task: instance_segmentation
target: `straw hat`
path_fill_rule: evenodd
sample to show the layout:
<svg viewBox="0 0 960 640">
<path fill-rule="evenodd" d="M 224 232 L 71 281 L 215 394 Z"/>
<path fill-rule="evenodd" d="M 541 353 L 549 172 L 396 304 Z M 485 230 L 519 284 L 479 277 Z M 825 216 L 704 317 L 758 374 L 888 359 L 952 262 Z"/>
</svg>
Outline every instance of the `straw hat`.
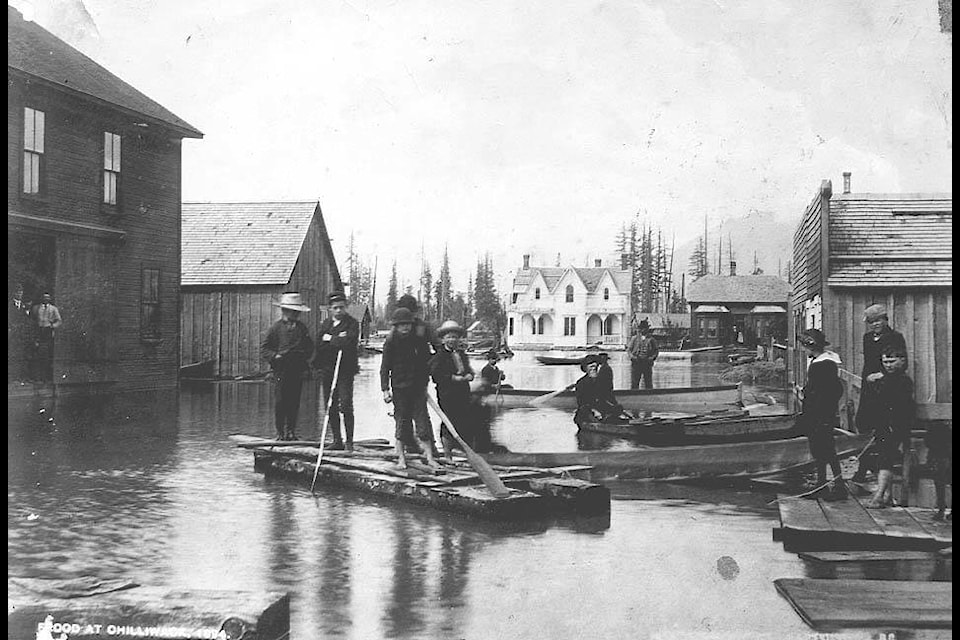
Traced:
<svg viewBox="0 0 960 640">
<path fill-rule="evenodd" d="M 441 324 L 437 331 L 437 336 L 441 338 L 447 333 L 454 332 L 461 336 L 464 334 L 463 330 L 457 322 L 453 320 L 447 320 Z"/>
<path fill-rule="evenodd" d="M 304 304 L 299 293 L 293 292 L 288 293 L 283 293 L 279 302 L 273 302 L 272 304 L 279 307 L 303 312 L 309 312 L 310 308 Z"/>
</svg>

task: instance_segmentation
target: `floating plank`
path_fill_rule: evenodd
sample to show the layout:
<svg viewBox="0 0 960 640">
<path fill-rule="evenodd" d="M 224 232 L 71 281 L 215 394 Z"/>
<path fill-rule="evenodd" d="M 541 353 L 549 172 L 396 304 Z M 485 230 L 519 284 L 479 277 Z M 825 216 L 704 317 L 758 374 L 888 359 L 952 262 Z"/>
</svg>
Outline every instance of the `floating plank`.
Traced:
<svg viewBox="0 0 960 640">
<path fill-rule="evenodd" d="M 905 550 L 901 551 L 895 550 L 855 550 L 847 551 L 799 552 L 798 556 L 802 559 L 820 562 L 835 563 L 856 562 L 878 562 L 882 561 L 889 562 L 914 561 L 936 561 L 940 556 L 935 552 L 913 551 Z"/>
<path fill-rule="evenodd" d="M 799 531 L 814 531 L 818 532 L 832 529 L 824 514 L 818 500 L 782 496 L 778 498 L 781 524 L 781 528 Z"/>
<path fill-rule="evenodd" d="M 895 507 L 889 507 L 882 509 L 872 509 L 870 514 L 881 527 L 887 537 L 894 537 L 920 539 L 934 541 L 933 537 L 904 509 Z"/>
<path fill-rule="evenodd" d="M 808 625 L 819 631 L 856 627 L 913 629 L 952 628 L 952 582 L 928 582 L 880 580 L 778 579 L 774 583 L 778 591 L 791 605 Z"/>
<path fill-rule="evenodd" d="M 173 640 L 222 637 L 218 633 L 224 629 L 233 638 L 261 638 L 265 640 L 278 640 L 289 637 L 289 595 L 283 593 L 200 590 L 185 591 L 143 586 L 78 598 L 64 598 L 27 591 L 8 578 L 8 638 L 39 638 L 38 629 L 48 615 L 53 617 L 52 637 L 107 637 L 118 640 L 130 640 L 147 637 L 161 637 Z M 58 588 L 49 581 L 51 593 L 71 587 Z"/>
<path fill-rule="evenodd" d="M 839 501 L 822 501 L 821 507 L 827 519 L 835 531 L 860 535 L 883 536 L 884 532 L 858 500 L 852 497 Z"/>
<path fill-rule="evenodd" d="M 904 510 L 910 514 L 926 532 L 938 542 L 943 543 L 952 544 L 952 521 L 937 521 L 933 520 L 934 510 L 912 507 L 904 507 Z"/>
</svg>

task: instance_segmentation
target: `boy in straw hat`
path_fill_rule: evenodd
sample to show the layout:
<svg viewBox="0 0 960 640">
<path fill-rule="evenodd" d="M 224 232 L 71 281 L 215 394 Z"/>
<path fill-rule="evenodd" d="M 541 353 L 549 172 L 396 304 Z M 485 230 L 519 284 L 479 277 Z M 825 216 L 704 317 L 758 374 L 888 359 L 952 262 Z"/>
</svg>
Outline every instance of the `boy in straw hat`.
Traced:
<svg viewBox="0 0 960 640">
<path fill-rule="evenodd" d="M 824 348 L 829 344 L 822 331 L 812 328 L 804 331 L 798 340 L 807 351 L 810 362 L 808 366 L 806 384 L 800 392 L 802 407 L 800 420 L 808 439 L 810 452 L 815 461 L 817 470 L 817 485 L 826 488 L 827 484 L 826 469 L 829 464 L 833 474 L 832 487 L 823 498 L 827 500 L 843 500 L 847 495 L 835 446 L 834 428 L 839 426 L 839 401 L 843 391 L 838 372 L 838 366 L 841 362 L 837 354 Z"/>
<path fill-rule="evenodd" d="M 280 301 L 272 304 L 280 307 L 282 317 L 270 327 L 261 346 L 261 356 L 270 366 L 274 373 L 276 382 L 275 393 L 275 425 L 278 440 L 297 440 L 296 427 L 302 386 L 313 352 L 314 346 L 307 327 L 299 319 L 300 313 L 311 311 L 303 302 L 299 293 L 289 292 L 282 294 Z"/>
<path fill-rule="evenodd" d="M 345 293 L 338 291 L 331 293 L 328 297 L 330 316 L 323 321 L 318 329 L 317 347 L 313 365 L 319 370 L 324 399 L 330 408 L 329 423 L 333 437 L 332 449 L 340 449 L 353 450 L 354 428 L 354 378 L 359 369 L 358 360 L 358 348 L 360 329 L 358 321 L 347 313 L 347 303 Z M 343 429 L 346 440 L 345 444 L 340 426 L 340 413 L 343 413 Z M 338 354 L 340 358 L 340 367 L 336 366 Z M 335 371 L 338 377 L 334 381 Z"/>
<path fill-rule="evenodd" d="M 458 323 L 452 320 L 447 320 L 436 330 L 442 346 L 430 360 L 431 376 L 436 386 L 439 405 L 466 442 L 475 447 L 475 431 L 470 413 L 470 383 L 475 377 L 468 358 L 458 347 L 464 332 Z M 446 461 L 452 461 L 454 439 L 444 424 L 441 428 L 441 441 Z"/>
</svg>

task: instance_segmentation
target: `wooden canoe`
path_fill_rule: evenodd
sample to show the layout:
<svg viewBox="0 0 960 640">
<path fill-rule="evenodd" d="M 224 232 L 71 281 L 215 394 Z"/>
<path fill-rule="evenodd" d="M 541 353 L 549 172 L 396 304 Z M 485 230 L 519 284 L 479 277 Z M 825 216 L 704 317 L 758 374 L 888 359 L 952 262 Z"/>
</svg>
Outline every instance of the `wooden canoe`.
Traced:
<svg viewBox="0 0 960 640">
<path fill-rule="evenodd" d="M 579 365 L 583 358 L 581 357 L 573 357 L 553 356 L 537 355 L 535 357 L 538 362 L 545 365 Z"/>
<path fill-rule="evenodd" d="M 668 411 L 691 413 L 705 413 L 720 409 L 727 409 L 740 404 L 741 396 L 739 384 L 713 386 L 618 390 L 614 391 L 617 401 L 627 409 L 633 412 L 645 412 Z M 539 390 L 508 388 L 501 388 L 499 392 L 481 396 L 481 402 L 499 408 L 521 408 L 538 406 L 529 404 L 531 400 L 551 393 L 551 390 Z M 557 395 L 539 405 L 575 411 L 577 404 L 573 390 L 568 390 Z"/>
<path fill-rule="evenodd" d="M 617 477 L 621 479 L 676 479 L 742 477 L 769 475 L 806 467 L 813 463 L 806 436 L 786 439 L 724 444 L 648 448 L 632 450 L 585 450 L 569 452 L 497 452 L 482 454 L 491 464 L 529 466 L 544 468 L 571 465 L 586 465 L 594 467 L 594 477 Z M 867 434 L 836 435 L 836 450 L 841 457 L 859 453 L 871 438 Z"/>
<path fill-rule="evenodd" d="M 653 446 L 674 446 L 782 439 L 803 435 L 795 426 L 795 415 L 791 413 L 751 416 L 745 411 L 731 411 L 712 415 L 689 415 L 682 417 L 662 417 L 640 418 L 621 423 L 581 422 L 578 426 L 583 431 L 625 438 Z"/>
</svg>

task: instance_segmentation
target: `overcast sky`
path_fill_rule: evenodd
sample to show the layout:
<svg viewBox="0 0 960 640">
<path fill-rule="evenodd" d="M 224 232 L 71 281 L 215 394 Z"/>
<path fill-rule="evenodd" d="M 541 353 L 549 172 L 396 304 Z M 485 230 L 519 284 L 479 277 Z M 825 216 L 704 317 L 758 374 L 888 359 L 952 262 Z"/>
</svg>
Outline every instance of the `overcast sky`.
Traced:
<svg viewBox="0 0 960 640">
<path fill-rule="evenodd" d="M 531 252 L 535 262 L 553 264 L 559 251 L 566 265 L 612 255 L 615 231 L 638 210 L 681 243 L 701 233 L 704 213 L 715 223 L 756 209 L 795 221 L 824 178 L 840 188 L 842 171 L 853 171 L 854 192 L 952 191 L 952 36 L 941 32 L 936 0 L 889 1 L 725 0 L 566 2 L 556 0 L 505 2 L 262 0 L 33 0 L 34 19 L 94 57 L 97 61 L 204 132 L 205 138 L 183 144 L 183 195 L 186 200 L 319 199 L 341 262 L 352 230 L 362 253 L 379 256 L 378 292 L 385 292 L 389 264 L 395 257 L 405 281 L 417 278 L 421 242 L 436 274 L 443 247 L 449 244 L 456 288 L 463 289 L 479 254 L 490 251 L 496 269 L 505 274 Z"/>
</svg>

